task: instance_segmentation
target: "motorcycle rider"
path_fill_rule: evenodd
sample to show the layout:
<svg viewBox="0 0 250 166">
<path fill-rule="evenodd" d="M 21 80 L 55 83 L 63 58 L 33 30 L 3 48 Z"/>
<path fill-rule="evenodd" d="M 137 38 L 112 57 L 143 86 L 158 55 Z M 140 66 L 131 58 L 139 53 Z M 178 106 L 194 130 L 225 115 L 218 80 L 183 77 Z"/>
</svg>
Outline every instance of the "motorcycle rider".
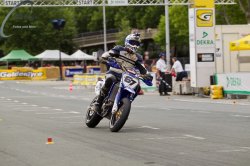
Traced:
<svg viewBox="0 0 250 166">
<path fill-rule="evenodd" d="M 116 46 L 109 51 L 104 53 L 101 58 L 100 61 L 103 63 L 107 63 L 110 67 L 106 75 L 106 80 L 101 90 L 97 100 L 95 104 L 94 105 L 94 109 L 97 113 L 101 114 L 101 108 L 103 101 L 108 94 L 109 91 L 113 83 L 116 82 L 120 81 L 123 71 L 120 67 L 121 66 L 125 67 L 127 69 L 136 67 L 140 72 L 141 76 L 145 79 L 152 80 L 152 76 L 148 74 L 147 75 L 147 70 L 141 65 L 142 61 L 142 56 L 137 53 L 136 52 L 140 45 L 140 35 L 139 33 L 135 33 L 127 36 L 125 40 L 125 46 Z M 110 57 L 115 58 L 115 61 L 119 64 L 109 62 L 108 60 Z"/>
</svg>

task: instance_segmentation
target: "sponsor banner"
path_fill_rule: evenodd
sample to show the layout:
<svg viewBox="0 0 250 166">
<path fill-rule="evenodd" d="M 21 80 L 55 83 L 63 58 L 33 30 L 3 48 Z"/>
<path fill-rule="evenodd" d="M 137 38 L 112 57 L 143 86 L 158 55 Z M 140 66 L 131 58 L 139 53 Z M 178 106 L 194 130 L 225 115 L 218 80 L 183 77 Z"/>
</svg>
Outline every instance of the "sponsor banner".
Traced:
<svg viewBox="0 0 250 166">
<path fill-rule="evenodd" d="M 111 5 L 117 6 L 115 5 L 119 6 L 122 5 L 127 5 L 128 4 L 128 0 L 108 0 L 108 4 Z"/>
<path fill-rule="evenodd" d="M 81 75 L 74 75 L 73 84 L 76 85 L 90 86 L 89 85 L 95 86 L 98 80 L 98 77 L 101 77 L 103 79 L 105 78 L 105 74 L 97 74 L 93 75 L 89 74 L 85 74 Z"/>
<path fill-rule="evenodd" d="M 223 86 L 224 93 L 229 94 L 235 94 L 250 95 L 250 73 L 230 73 L 226 74 L 216 74 L 216 84 L 222 86 Z"/>
<path fill-rule="evenodd" d="M 68 77 L 73 77 L 74 75 L 78 75 L 83 74 L 83 68 L 67 68 L 65 71 L 65 76 Z"/>
<path fill-rule="evenodd" d="M 215 42 L 216 44 L 215 35 L 215 26 L 214 8 L 207 8 L 206 4 L 202 9 L 200 5 L 199 8 L 189 8 L 189 33 L 190 49 L 191 83 L 191 87 L 202 87 L 210 85 L 210 75 L 213 75 L 215 71 Z"/>
<path fill-rule="evenodd" d="M 213 27 L 214 25 L 214 10 L 212 9 L 197 9 L 196 12 L 196 21 L 197 19 L 196 23 L 197 27 Z"/>
<path fill-rule="evenodd" d="M 97 74 L 93 75 L 89 74 L 85 74 L 81 75 L 74 75 L 73 84 L 76 85 L 90 86 L 89 85 L 95 86 L 98 80 L 98 77 L 102 77 L 100 78 L 105 79 L 105 74 Z M 152 72 L 150 73 L 153 77 L 153 86 L 148 86 L 142 81 L 140 81 L 140 85 L 142 89 L 150 91 L 154 91 L 156 88 L 156 74 Z"/>
<path fill-rule="evenodd" d="M 45 80 L 47 78 L 46 75 L 46 70 L 42 69 L 35 70 L 25 69 L 26 68 L 22 69 L 18 68 L 20 69 L 6 70 L 0 70 L 0 80 Z"/>
</svg>

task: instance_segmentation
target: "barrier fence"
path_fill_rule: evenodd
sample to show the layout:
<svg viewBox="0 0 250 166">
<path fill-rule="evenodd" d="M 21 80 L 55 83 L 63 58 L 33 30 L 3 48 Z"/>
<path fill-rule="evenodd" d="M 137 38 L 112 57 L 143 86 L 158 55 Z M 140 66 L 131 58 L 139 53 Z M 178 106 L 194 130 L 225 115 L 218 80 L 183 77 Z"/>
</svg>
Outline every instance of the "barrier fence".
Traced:
<svg viewBox="0 0 250 166">
<path fill-rule="evenodd" d="M 81 75 L 74 75 L 73 84 L 74 85 L 90 86 L 88 85 L 92 86 L 95 86 L 97 82 L 99 77 L 103 79 L 105 78 L 105 74 L 85 74 Z"/>
</svg>

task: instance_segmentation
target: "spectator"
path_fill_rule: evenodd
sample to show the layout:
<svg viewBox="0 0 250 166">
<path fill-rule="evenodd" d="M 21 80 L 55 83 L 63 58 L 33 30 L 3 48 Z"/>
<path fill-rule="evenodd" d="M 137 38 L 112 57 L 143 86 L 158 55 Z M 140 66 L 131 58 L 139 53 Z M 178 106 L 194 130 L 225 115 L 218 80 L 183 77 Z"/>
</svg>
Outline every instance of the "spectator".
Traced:
<svg viewBox="0 0 250 166">
<path fill-rule="evenodd" d="M 152 72 L 152 62 L 154 62 L 150 59 L 149 58 L 149 53 L 147 50 L 144 54 L 144 62 L 143 63 L 145 67 L 147 70 L 147 71 Z"/>
<path fill-rule="evenodd" d="M 157 75 L 157 79 L 160 80 L 159 90 L 160 96 L 162 96 L 169 95 L 167 91 L 168 90 L 168 86 L 169 86 L 166 81 L 166 76 L 167 68 L 166 61 L 166 57 L 165 53 L 160 53 L 159 58 L 159 59 L 156 63 Z"/>
<path fill-rule="evenodd" d="M 175 73 L 176 77 L 176 81 L 182 81 L 183 78 L 187 77 L 187 72 L 183 70 L 182 63 L 181 65 L 180 61 L 175 57 L 172 58 L 173 65 L 171 71 L 171 73 Z"/>
</svg>

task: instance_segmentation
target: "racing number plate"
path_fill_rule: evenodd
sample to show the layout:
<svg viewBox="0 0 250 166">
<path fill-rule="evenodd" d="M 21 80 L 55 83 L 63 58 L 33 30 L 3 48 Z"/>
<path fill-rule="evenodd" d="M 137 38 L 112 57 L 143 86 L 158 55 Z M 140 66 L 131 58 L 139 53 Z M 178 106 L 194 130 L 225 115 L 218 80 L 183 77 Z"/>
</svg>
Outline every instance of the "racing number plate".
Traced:
<svg viewBox="0 0 250 166">
<path fill-rule="evenodd" d="M 133 89 L 137 86 L 139 82 L 138 79 L 134 78 L 127 74 L 124 74 L 123 77 L 123 82 L 125 87 L 129 87 Z"/>
</svg>

